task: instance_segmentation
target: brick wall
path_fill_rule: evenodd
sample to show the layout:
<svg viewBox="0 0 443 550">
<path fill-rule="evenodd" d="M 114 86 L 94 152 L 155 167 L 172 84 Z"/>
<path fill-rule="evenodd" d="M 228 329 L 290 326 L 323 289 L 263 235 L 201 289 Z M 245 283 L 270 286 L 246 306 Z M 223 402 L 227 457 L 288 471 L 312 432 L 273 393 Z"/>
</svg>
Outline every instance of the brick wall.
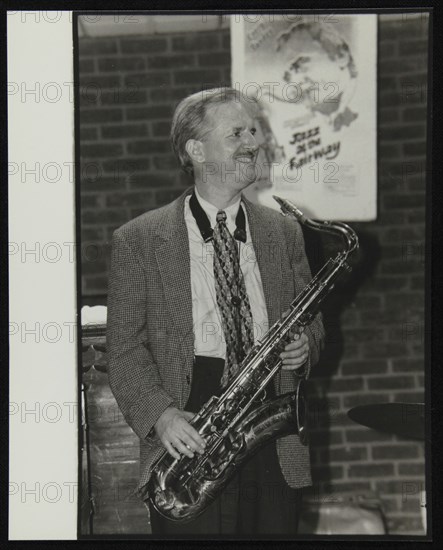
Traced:
<svg viewBox="0 0 443 550">
<path fill-rule="evenodd" d="M 358 425 L 347 418 L 346 412 L 354 406 L 367 403 L 404 402 L 423 402 L 424 366 L 424 274 L 427 46 L 427 19 L 408 19 L 379 22 L 378 105 L 379 151 L 378 172 L 379 216 L 374 223 L 351 223 L 359 235 L 361 244 L 360 261 L 353 272 L 337 289 L 323 309 L 328 336 L 323 356 L 310 385 L 311 431 L 314 484 L 313 493 L 326 491 L 333 495 L 373 491 L 382 499 L 390 534 L 421 533 L 419 490 L 424 482 L 424 452 L 422 443 L 380 433 Z M 85 304 L 105 303 L 110 239 L 115 228 L 143 212 L 170 202 L 191 183 L 178 169 L 178 165 L 171 153 L 168 138 L 171 116 L 177 102 L 186 95 L 205 87 L 230 83 L 230 41 L 228 29 L 217 32 L 80 40 L 81 199 L 83 293 Z M 307 244 L 315 245 L 314 237 L 306 235 Z"/>
<path fill-rule="evenodd" d="M 327 330 L 327 345 L 311 387 L 311 414 L 314 476 L 315 482 L 313 490 L 330 492 L 332 496 L 347 492 L 375 492 L 382 500 L 390 533 L 422 533 L 419 492 L 424 486 L 424 454 L 423 443 L 381 433 L 356 424 L 347 417 L 347 410 L 358 405 L 374 403 L 399 402 L 415 403 L 424 401 L 424 275 L 426 142 L 427 20 L 419 19 L 413 21 L 379 22 L 378 111 L 379 160 L 378 165 L 378 220 L 372 223 L 350 223 L 359 235 L 361 246 L 359 262 L 351 276 L 341 284 L 324 308 L 325 325 Z"/>
</svg>

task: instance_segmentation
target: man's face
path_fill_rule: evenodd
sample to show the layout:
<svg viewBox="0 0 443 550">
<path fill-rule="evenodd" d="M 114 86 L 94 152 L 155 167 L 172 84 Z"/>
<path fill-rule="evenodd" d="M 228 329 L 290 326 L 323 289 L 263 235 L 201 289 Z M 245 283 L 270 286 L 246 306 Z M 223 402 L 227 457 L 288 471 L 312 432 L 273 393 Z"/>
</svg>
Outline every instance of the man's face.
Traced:
<svg viewBox="0 0 443 550">
<path fill-rule="evenodd" d="M 253 119 L 240 102 L 230 102 L 208 107 L 206 115 L 206 125 L 201 140 L 205 159 L 202 168 L 203 183 L 212 183 L 216 185 L 228 186 L 235 190 L 241 190 L 254 182 L 257 176 L 256 165 L 258 147 L 255 137 L 255 129 Z"/>
<path fill-rule="evenodd" d="M 285 73 L 284 78 L 288 84 L 296 85 L 292 91 L 295 97 L 290 99 L 301 99 L 303 94 L 313 104 L 336 103 L 339 101 L 339 96 L 343 91 L 350 77 L 349 72 L 346 68 L 347 58 L 339 59 L 330 59 L 327 53 L 322 50 L 318 45 L 313 44 L 312 49 L 307 52 L 297 56 L 290 62 L 289 69 Z"/>
</svg>

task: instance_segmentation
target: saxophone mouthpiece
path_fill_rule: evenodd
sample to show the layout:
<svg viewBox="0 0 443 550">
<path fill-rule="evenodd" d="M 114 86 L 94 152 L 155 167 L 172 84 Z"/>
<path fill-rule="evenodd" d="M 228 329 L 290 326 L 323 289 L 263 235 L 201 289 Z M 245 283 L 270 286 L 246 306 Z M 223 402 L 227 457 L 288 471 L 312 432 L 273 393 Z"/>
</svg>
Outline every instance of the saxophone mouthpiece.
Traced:
<svg viewBox="0 0 443 550">
<path fill-rule="evenodd" d="M 278 202 L 281 208 L 283 214 L 288 214 L 288 213 L 292 214 L 300 221 L 304 223 L 306 221 L 306 217 L 301 210 L 300 210 L 292 203 L 286 199 L 273 195 L 274 200 Z"/>
<path fill-rule="evenodd" d="M 281 207 L 284 208 L 284 200 L 281 198 L 275 195 L 272 195 L 275 201 L 278 202 Z"/>
</svg>

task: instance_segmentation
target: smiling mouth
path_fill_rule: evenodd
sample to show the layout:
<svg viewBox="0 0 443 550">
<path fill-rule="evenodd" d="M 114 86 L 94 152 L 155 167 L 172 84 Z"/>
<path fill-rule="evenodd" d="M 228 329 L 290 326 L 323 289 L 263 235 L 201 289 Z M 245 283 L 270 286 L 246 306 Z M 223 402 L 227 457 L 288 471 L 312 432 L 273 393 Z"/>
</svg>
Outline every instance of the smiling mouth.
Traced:
<svg viewBox="0 0 443 550">
<path fill-rule="evenodd" d="M 255 161 L 256 155 L 253 153 L 247 153 L 243 154 L 236 156 L 235 160 L 238 162 L 247 164 L 251 163 Z"/>
</svg>

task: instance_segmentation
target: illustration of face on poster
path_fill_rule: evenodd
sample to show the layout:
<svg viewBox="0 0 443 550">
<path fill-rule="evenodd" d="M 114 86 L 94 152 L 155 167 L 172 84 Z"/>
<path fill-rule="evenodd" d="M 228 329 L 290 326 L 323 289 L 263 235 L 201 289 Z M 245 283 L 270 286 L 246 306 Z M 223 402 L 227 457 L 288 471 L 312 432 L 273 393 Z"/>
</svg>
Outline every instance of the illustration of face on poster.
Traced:
<svg viewBox="0 0 443 550">
<path fill-rule="evenodd" d="M 255 19 L 232 20 L 233 46 L 233 84 L 258 100 L 261 113 L 259 124 L 262 131 L 261 155 L 259 161 L 261 176 L 248 192 L 253 200 L 275 207 L 272 195 L 281 193 L 318 217 L 334 219 L 374 219 L 376 202 L 376 150 L 375 146 L 376 116 L 376 18 L 367 15 L 331 16 L 308 15 L 287 17 L 259 16 Z"/>
<path fill-rule="evenodd" d="M 317 117 L 325 117 L 327 124 L 332 125 L 335 130 L 339 130 L 343 123 L 348 125 L 358 116 L 348 108 L 348 104 L 353 94 L 356 82 L 357 72 L 349 48 L 344 40 L 338 34 L 334 33 L 314 22 L 309 24 L 295 24 L 287 32 L 283 32 L 277 39 L 277 51 L 281 52 L 283 61 L 286 68 L 282 76 L 283 86 L 279 95 L 279 86 L 276 87 L 277 93 L 274 97 L 279 102 L 288 102 L 294 105 L 293 121 L 295 126 L 313 123 Z M 269 104 L 272 113 L 272 103 Z"/>
</svg>

